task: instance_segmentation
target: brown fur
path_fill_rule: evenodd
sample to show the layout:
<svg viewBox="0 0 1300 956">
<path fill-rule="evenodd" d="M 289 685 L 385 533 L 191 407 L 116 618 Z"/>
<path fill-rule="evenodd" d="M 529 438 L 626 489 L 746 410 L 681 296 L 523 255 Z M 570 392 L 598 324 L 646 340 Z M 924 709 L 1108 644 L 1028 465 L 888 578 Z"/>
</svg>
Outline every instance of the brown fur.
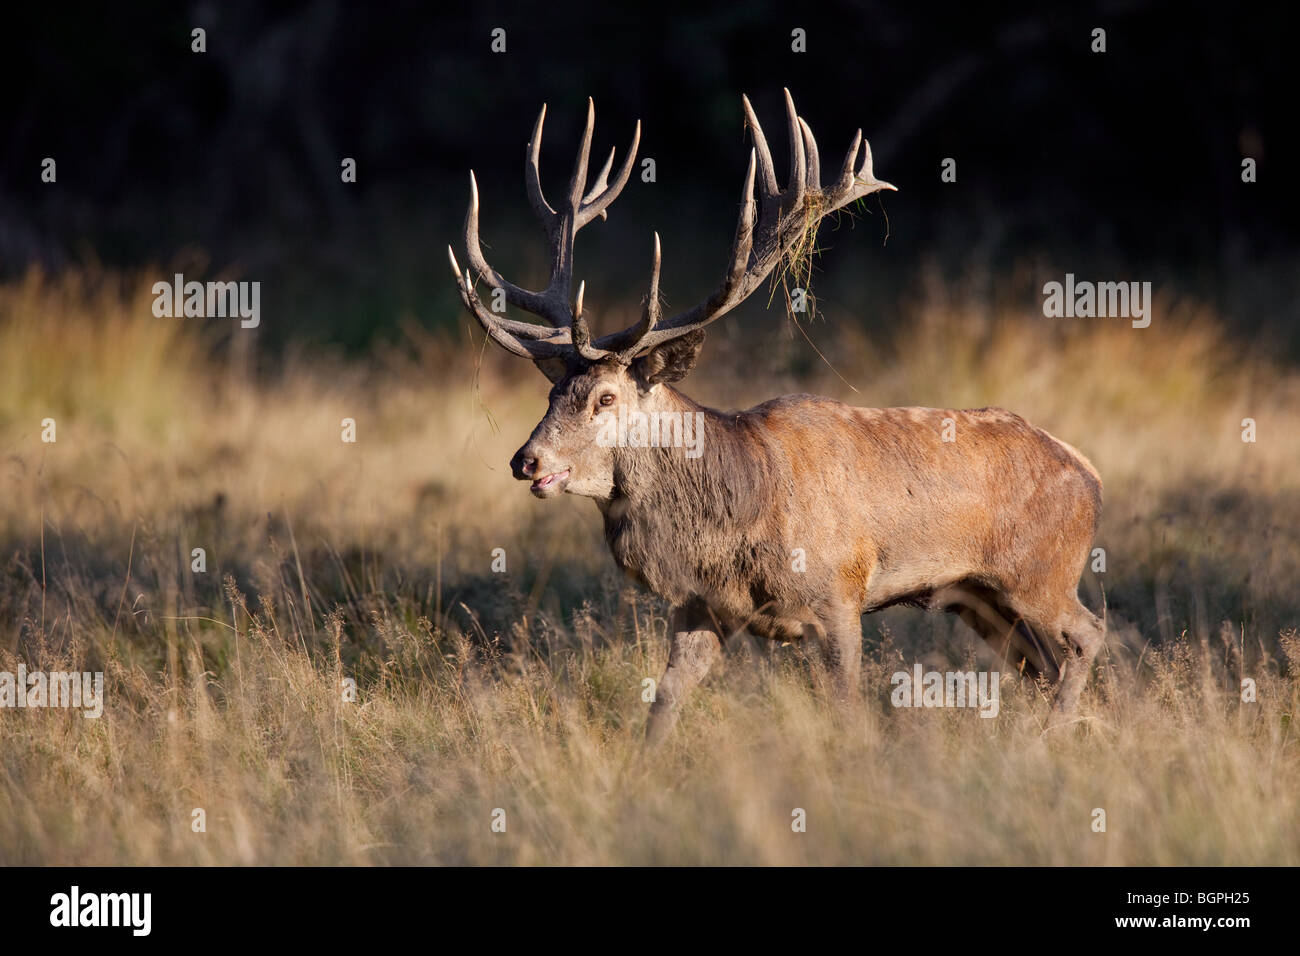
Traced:
<svg viewBox="0 0 1300 956">
<path fill-rule="evenodd" d="M 953 611 L 1015 665 L 1060 681 L 1058 712 L 1073 709 L 1103 635 L 1099 622 L 1077 600 L 1077 588 L 1098 523 L 1102 486 L 1094 468 L 1073 448 L 1004 409 L 855 408 L 808 394 L 781 397 L 739 413 L 708 410 L 667 385 L 647 384 L 632 370 L 601 362 L 571 373 L 552 390 L 551 410 L 516 459 L 534 462 L 530 475 L 545 475 L 563 466 L 574 483 L 599 474 L 593 485 L 563 489 L 597 498 L 613 558 L 629 575 L 674 605 L 674 650 L 651 719 L 650 736 L 662 737 L 683 694 L 704 675 L 728 635 L 741 630 L 785 641 L 813 635 L 822 646 L 836 693 L 847 698 L 856 688 L 863 613 L 902 603 Z M 640 410 L 704 415 L 701 457 L 689 458 L 683 448 L 598 448 L 586 428 L 604 393 Z M 955 441 L 943 442 L 944 419 L 953 420 Z M 795 549 L 802 549 L 807 567 L 796 570 Z"/>
</svg>

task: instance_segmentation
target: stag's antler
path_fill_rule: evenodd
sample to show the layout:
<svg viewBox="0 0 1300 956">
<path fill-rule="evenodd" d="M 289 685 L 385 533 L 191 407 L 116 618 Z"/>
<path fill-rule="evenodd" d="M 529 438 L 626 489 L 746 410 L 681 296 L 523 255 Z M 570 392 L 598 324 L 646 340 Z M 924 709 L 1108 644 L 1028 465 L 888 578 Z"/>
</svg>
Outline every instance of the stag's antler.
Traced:
<svg viewBox="0 0 1300 956">
<path fill-rule="evenodd" d="M 463 299 L 490 337 L 516 355 L 537 358 L 568 354 L 574 350 L 575 339 L 568 331 L 573 324 L 581 322 L 581 286 L 575 306 L 571 312 L 569 301 L 572 280 L 574 239 L 579 230 L 597 216 L 606 218 L 606 209 L 617 197 L 630 177 L 640 137 L 640 122 L 636 124 L 632 143 L 624 162 L 612 184 L 608 180 L 616 152 L 612 149 L 591 190 L 587 191 L 588 166 L 594 123 L 594 104 L 589 97 L 587 121 L 565 202 L 557 212 L 546 200 L 540 184 L 539 157 L 546 107 L 541 109 L 526 151 L 525 180 L 530 202 L 545 231 L 552 249 L 552 264 L 548 286 L 543 292 L 528 291 L 506 280 L 488 264 L 481 250 L 478 219 L 479 204 L 477 182 L 470 172 L 471 199 L 463 233 L 470 266 L 462 272 L 450 246 L 449 259 Z M 483 279 L 490 287 L 502 290 L 507 303 L 545 319 L 553 328 L 503 318 L 485 307 L 473 289 L 473 274 Z"/>
<path fill-rule="evenodd" d="M 491 287 L 503 290 L 508 303 L 546 319 L 553 328 L 503 318 L 486 309 L 475 293 L 469 268 L 462 273 L 449 246 L 452 267 L 466 305 L 494 340 L 516 354 L 536 358 L 575 354 L 593 362 L 611 357 L 625 365 L 665 342 L 703 328 L 742 302 L 826 215 L 868 194 L 897 188 L 874 177 L 871 148 L 857 130 L 835 183 L 822 188 L 819 152 L 810 127 L 797 114 L 789 90 L 785 91 L 791 158 L 789 180 L 784 190 L 779 189 L 770 149 L 747 96 L 741 98 L 753 142 L 729 264 L 722 281 L 710 297 L 693 308 L 662 320 L 658 301 L 661 249 L 656 232 L 649 294 L 640 320 L 634 326 L 593 341 L 582 311 L 583 286 L 570 309 L 574 235 L 581 227 L 606 210 L 628 180 L 639 140 L 639 121 L 631 148 L 614 183 L 606 184 L 614 157 L 613 149 L 591 192 L 584 195 L 595 110 L 590 100 L 587 123 L 565 206 L 557 214 L 541 193 L 538 159 L 545 106 L 538 119 L 528 150 L 525 177 L 530 200 L 551 241 L 553 258 L 550 281 L 544 293 L 529 292 L 508 282 L 484 261 L 479 243 L 477 186 L 471 173 L 471 201 L 464 232 L 471 268 Z M 757 222 L 754 189 L 757 177 L 760 198 Z"/>
</svg>

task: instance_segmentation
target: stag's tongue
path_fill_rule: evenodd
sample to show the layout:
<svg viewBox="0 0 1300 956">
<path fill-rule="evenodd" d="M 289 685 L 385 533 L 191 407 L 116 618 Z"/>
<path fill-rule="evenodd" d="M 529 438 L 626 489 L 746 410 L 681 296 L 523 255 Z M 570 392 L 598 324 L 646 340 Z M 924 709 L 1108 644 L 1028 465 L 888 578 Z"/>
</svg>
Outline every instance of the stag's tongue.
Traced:
<svg viewBox="0 0 1300 956">
<path fill-rule="evenodd" d="M 538 489 L 548 487 L 555 482 L 568 477 L 570 471 L 566 469 L 562 472 L 550 474 L 533 482 L 533 487 Z"/>
</svg>

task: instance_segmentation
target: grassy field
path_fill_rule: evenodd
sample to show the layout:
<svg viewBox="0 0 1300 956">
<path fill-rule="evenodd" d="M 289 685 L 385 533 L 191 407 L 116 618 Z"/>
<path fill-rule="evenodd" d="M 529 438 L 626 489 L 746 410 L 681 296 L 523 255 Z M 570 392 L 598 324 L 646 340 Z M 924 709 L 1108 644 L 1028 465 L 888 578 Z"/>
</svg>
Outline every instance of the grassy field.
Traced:
<svg viewBox="0 0 1300 956">
<path fill-rule="evenodd" d="M 1076 724 L 1045 733 L 1045 689 L 1004 674 L 996 720 L 965 710 L 894 710 L 889 675 L 918 661 L 940 670 L 982 659 L 984 652 L 954 619 L 901 609 L 866 618 L 861 706 L 848 713 L 826 707 L 799 646 L 763 648 L 741 636 L 689 704 L 665 748 L 643 754 L 643 678 L 659 678 L 666 660 L 665 607 L 624 582 L 605 550 L 596 509 L 583 500 L 535 501 L 504 465 L 545 409 L 545 379 L 525 363 L 455 338 L 419 332 L 359 359 L 291 354 L 262 376 L 214 337 L 222 320 L 154 319 L 148 280 L 79 272 L 0 285 L 0 670 L 104 670 L 107 702 L 98 721 L 61 709 L 0 710 L 0 864 L 778 863 L 1300 864 L 1300 540 L 1300 373 L 1273 360 L 1265 344 L 1239 341 L 1198 304 L 1157 297 L 1152 327 L 1136 331 L 1123 320 L 1044 320 L 1032 292 L 983 300 L 936 282 L 887 337 L 869 336 L 836 310 L 809 331 L 835 368 L 813 360 L 803 338 L 777 329 L 753 351 L 735 347 L 735 316 L 721 321 L 685 391 L 716 406 L 743 407 L 784 392 L 809 390 L 863 405 L 1006 406 L 1082 449 L 1103 474 L 1105 572 L 1084 575 L 1083 600 L 1108 619 L 1108 643 Z M 357 442 L 341 441 L 342 419 L 355 419 Z M 1242 442 L 1242 419 L 1255 419 L 1258 440 Z M 1257 700 L 1242 702 L 1242 678 L 1255 680 Z M 205 549 L 206 571 L 192 571 L 193 548 Z M 795 808 L 806 811 L 806 832 L 791 831 Z M 45 418 L 55 420 L 57 441 L 41 441 Z M 498 547 L 508 570 L 490 569 Z"/>
</svg>

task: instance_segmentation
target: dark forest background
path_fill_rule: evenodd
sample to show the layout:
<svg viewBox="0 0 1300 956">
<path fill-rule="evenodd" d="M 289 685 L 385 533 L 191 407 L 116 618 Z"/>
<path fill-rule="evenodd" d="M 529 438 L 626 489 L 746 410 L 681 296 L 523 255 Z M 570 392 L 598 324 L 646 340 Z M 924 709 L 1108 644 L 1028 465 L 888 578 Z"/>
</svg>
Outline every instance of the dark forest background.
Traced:
<svg viewBox="0 0 1300 956">
<path fill-rule="evenodd" d="M 871 202 L 818 280 L 820 301 L 842 304 L 867 324 L 881 325 L 927 269 L 953 276 L 1029 274 L 1150 281 L 1213 304 L 1234 327 L 1300 355 L 1300 230 L 1289 148 L 1295 117 L 1294 35 L 1272 5 L 1085 1 L 1054 10 L 1014 5 L 861 2 L 732 4 L 358 4 L 315 0 L 284 4 L 153 2 L 88 6 L 37 5 L 5 13 L 3 46 L 10 73 L 0 110 L 0 276 L 80 264 L 262 280 L 264 326 L 257 335 L 273 351 L 293 338 L 361 349 L 408 319 L 434 329 L 464 321 L 445 263 L 445 245 L 459 241 L 471 167 L 479 176 L 489 257 L 503 273 L 523 283 L 542 284 L 546 255 L 524 198 L 522 152 L 540 103 L 549 103 L 542 181 L 554 193 L 567 180 L 587 95 L 597 102 L 594 155 L 626 147 L 635 119 L 643 120 L 641 155 L 656 159 L 658 182 L 632 181 L 605 224 L 593 224 L 578 242 L 578 269 L 600 326 L 620 321 L 644 291 L 652 228 L 664 236 L 664 291 L 674 307 L 706 294 L 724 260 L 747 150 L 738 96 L 748 92 L 785 167 L 781 88 L 787 85 L 819 138 L 826 166 L 837 166 L 854 128 L 861 126 L 874 148 L 877 174 L 902 190 Z M 47 155 L 58 161 L 58 184 L 40 183 L 40 162 Z M 357 159 L 358 183 L 340 182 L 341 158 Z M 192 28 L 207 29 L 207 53 L 190 52 Z M 1258 183 L 1241 183 L 1244 156 L 1258 161 Z M 806 29 L 808 53 L 791 52 L 791 29 Z M 1089 51 L 1094 27 L 1107 30 L 1107 53 Z M 945 156 L 958 162 L 957 183 L 939 180 Z M 494 27 L 507 30 L 507 53 L 489 50 Z"/>
</svg>

